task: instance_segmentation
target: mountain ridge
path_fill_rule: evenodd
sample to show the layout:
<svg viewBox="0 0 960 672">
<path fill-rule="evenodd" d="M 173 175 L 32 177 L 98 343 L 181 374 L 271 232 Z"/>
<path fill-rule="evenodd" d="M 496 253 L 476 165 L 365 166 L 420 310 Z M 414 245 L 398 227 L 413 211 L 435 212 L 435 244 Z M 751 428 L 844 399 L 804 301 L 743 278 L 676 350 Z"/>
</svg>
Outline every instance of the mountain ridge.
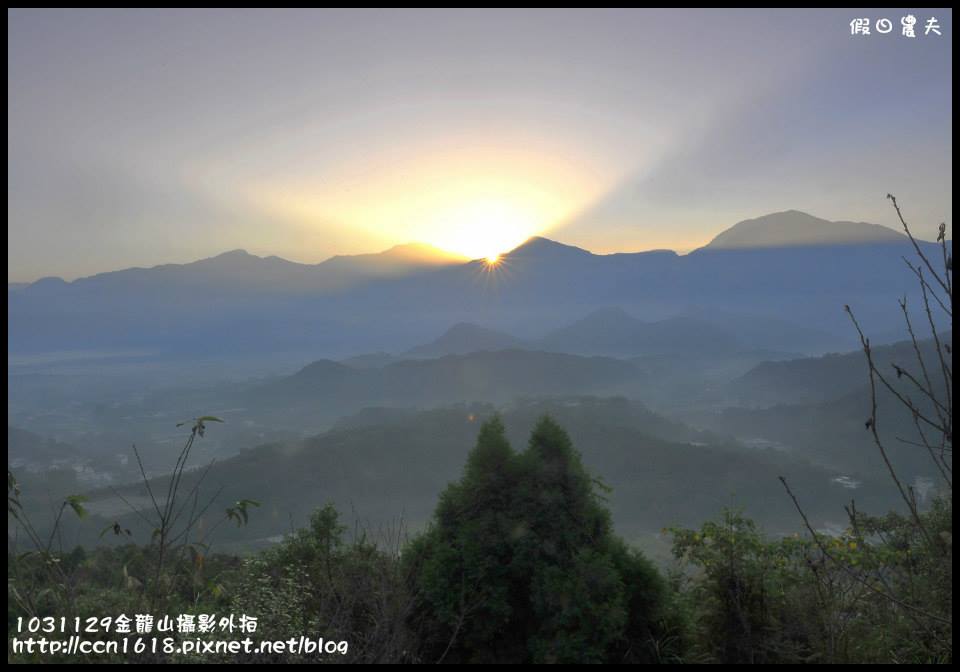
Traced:
<svg viewBox="0 0 960 672">
<path fill-rule="evenodd" d="M 723 231 L 700 250 L 734 249 L 804 245 L 861 244 L 899 242 L 906 241 L 907 237 L 891 228 L 875 224 L 842 220 L 832 221 L 819 218 L 799 210 L 786 210 L 742 221 Z"/>
<path fill-rule="evenodd" d="M 502 256 L 500 264 L 478 259 L 464 263 L 425 264 L 415 260 L 424 247 L 403 248 L 371 257 L 342 257 L 313 266 L 260 257 L 238 250 L 194 264 L 112 272 L 70 282 L 50 279 L 8 293 L 8 349 L 12 354 L 111 348 L 162 349 L 166 353 L 236 355 L 308 352 L 333 358 L 418 345 L 459 321 L 485 324 L 526 339 L 570 323 L 598 306 L 620 305 L 652 322 L 676 316 L 687 306 L 697 305 L 794 323 L 826 334 L 826 347 L 846 347 L 850 325 L 841 303 L 854 306 L 873 333 L 895 328 L 887 305 L 906 292 L 915 301 L 916 283 L 900 258 L 913 250 L 904 236 L 887 244 L 792 246 L 773 248 L 707 250 L 700 254 L 646 253 L 597 254 L 538 236 Z M 799 340 L 789 348 L 811 353 L 821 347 L 809 348 Z M 935 243 L 919 243 L 922 248 L 935 253 Z"/>
<path fill-rule="evenodd" d="M 887 242 L 903 242 L 907 237 L 900 232 L 882 225 L 844 220 L 830 221 L 793 208 L 743 220 L 723 230 L 703 246 L 694 250 L 739 249 L 743 247 L 773 247 L 777 245 L 762 245 L 763 240 L 744 241 L 745 236 L 756 234 L 758 227 L 800 227 L 811 224 L 817 227 L 818 238 L 802 243 L 795 238 L 781 243 L 785 246 L 800 244 L 829 244 Z M 281 261 L 292 266 L 315 269 L 331 262 L 335 264 L 376 259 L 403 258 L 427 261 L 433 256 L 436 264 L 453 263 L 465 264 L 476 261 L 423 242 L 413 241 L 394 245 L 379 252 L 334 255 L 317 263 L 307 263 L 292 261 L 276 255 L 260 256 L 238 248 L 186 262 L 170 262 L 148 266 L 135 266 L 105 271 L 63 282 L 68 284 L 113 273 L 171 268 L 184 268 L 217 260 L 226 261 Z M 684 256 L 670 249 L 655 249 L 636 251 L 623 251 L 601 254 L 536 234 L 514 248 L 501 254 L 500 258 L 519 258 L 545 254 L 562 254 L 584 257 L 612 257 L 642 255 Z M 7 282 L 20 289 L 44 280 L 54 279 L 61 280 L 58 276 L 47 276 L 32 282 Z M 835 236 L 838 228 L 841 234 L 859 230 L 860 236 Z"/>
</svg>

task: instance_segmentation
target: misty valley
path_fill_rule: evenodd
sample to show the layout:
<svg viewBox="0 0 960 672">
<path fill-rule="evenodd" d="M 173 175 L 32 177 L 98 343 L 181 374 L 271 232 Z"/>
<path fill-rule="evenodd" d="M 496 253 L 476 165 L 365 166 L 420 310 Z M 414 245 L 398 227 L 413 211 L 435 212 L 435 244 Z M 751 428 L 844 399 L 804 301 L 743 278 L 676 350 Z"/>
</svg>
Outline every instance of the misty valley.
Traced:
<svg viewBox="0 0 960 672">
<path fill-rule="evenodd" d="M 855 326 L 869 325 L 872 358 L 881 371 L 950 352 L 950 322 L 930 311 L 933 338 L 912 338 L 897 307 L 897 287 L 911 307 L 925 303 L 899 259 L 913 251 L 907 237 L 866 225 L 851 225 L 862 240 L 791 242 L 789 233 L 831 223 L 790 211 L 736 225 L 691 255 L 596 254 L 538 237 L 491 262 L 451 260 L 396 264 L 397 249 L 353 261 L 343 257 L 312 267 L 236 252 L 184 265 L 120 271 L 66 283 L 49 280 L 9 288 L 8 462 L 23 511 L 41 540 L 55 535 L 58 547 L 92 549 L 155 542 L 157 531 L 143 513 L 174 489 L 191 494 L 204 556 L 240 557 L 284 547 L 323 510 L 335 511 L 345 530 L 373 538 L 385 532 L 421 539 L 436 529 L 437 499 L 475 458 L 478 437 L 492 421 L 519 450 L 549 417 L 565 434 L 598 488 L 615 532 L 665 571 L 676 564 L 679 529 L 693 528 L 725 511 L 744 516 L 772 539 L 791 539 L 805 529 L 833 538 L 850 533 L 844 507 L 879 513 L 902 507 L 889 470 L 908 487 L 918 510 L 931 507 L 946 475 L 913 443 L 894 441 L 881 461 L 869 430 L 871 379 Z M 896 386 L 874 393 L 885 438 L 911 435 L 917 418 L 897 397 L 910 391 Z M 943 383 L 915 412 L 934 414 Z M 82 501 L 82 516 L 63 516 L 63 501 Z M 187 437 L 193 442 L 189 468 L 177 458 Z M 860 321 L 851 322 L 839 297 L 850 297 Z M 762 244 L 772 228 L 783 238 L 778 245 Z M 213 522 L 225 508 L 237 525 Z M 937 243 L 919 243 L 930 257 L 938 253 Z M 190 422 L 208 415 L 198 437 Z M 231 503 L 245 503 L 242 523 Z"/>
<path fill-rule="evenodd" d="M 8 8 L 8 664 L 952 664 L 952 167 L 952 8 Z"/>
</svg>

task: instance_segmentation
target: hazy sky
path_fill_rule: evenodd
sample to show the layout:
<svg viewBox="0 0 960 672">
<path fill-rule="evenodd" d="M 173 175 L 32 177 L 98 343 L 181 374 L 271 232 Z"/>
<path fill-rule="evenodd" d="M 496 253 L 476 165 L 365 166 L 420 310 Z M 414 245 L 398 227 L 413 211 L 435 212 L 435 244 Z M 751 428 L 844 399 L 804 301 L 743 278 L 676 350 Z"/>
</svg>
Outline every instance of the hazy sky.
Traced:
<svg viewBox="0 0 960 672">
<path fill-rule="evenodd" d="M 919 233 L 933 237 L 938 222 L 952 219 L 952 16 L 949 10 L 912 10 L 294 11 L 17 10 L 8 13 L 8 280 L 21 281 L 54 274 L 69 278 L 122 267 L 187 261 L 236 248 L 312 263 L 338 253 L 369 252 L 416 239 L 474 257 L 499 252 L 537 233 L 599 252 L 696 248 L 736 221 L 794 207 L 824 217 L 895 225 L 885 193 L 895 192 Z M 871 19 L 871 35 L 851 36 L 849 22 L 859 16 Z M 917 16 L 914 39 L 901 36 L 900 18 L 909 13 Z M 942 35 L 923 35 L 930 17 L 937 18 Z M 890 18 L 893 32 L 877 34 L 875 20 Z"/>
</svg>

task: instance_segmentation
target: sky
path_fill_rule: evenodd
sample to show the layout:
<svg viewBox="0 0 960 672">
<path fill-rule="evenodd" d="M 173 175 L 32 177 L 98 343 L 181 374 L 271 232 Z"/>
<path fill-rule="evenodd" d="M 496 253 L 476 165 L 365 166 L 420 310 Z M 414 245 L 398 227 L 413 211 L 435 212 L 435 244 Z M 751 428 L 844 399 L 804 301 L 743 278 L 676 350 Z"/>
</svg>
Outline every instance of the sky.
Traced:
<svg viewBox="0 0 960 672">
<path fill-rule="evenodd" d="M 690 251 L 740 220 L 795 208 L 828 219 L 898 225 L 885 194 L 894 192 L 916 233 L 932 239 L 941 220 L 952 225 L 952 15 L 949 9 L 833 10 L 9 10 L 8 15 L 8 282 L 54 275 L 69 279 L 118 268 L 185 262 L 238 248 L 313 264 L 334 255 L 372 252 L 415 240 L 476 259 L 504 252 L 534 234 L 602 253 L 662 249 Z M 851 19 L 870 19 L 870 35 L 851 35 Z M 901 16 L 915 15 L 915 38 L 902 36 Z M 890 19 L 892 32 L 878 34 L 876 21 Z M 934 17 L 942 34 L 924 32 Z"/>
</svg>

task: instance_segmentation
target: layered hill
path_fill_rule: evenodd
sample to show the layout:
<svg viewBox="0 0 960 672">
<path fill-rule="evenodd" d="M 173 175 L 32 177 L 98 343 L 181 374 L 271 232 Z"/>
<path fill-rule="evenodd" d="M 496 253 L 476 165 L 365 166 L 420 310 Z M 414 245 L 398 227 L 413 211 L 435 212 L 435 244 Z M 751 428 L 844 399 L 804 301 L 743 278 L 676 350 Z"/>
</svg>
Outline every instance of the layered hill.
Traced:
<svg viewBox="0 0 960 672">
<path fill-rule="evenodd" d="M 344 357 L 374 351 L 401 351 L 418 346 L 455 323 L 477 324 L 527 340 L 560 328 L 602 306 L 619 306 L 651 323 L 703 308 L 799 324 L 819 338 L 798 338 L 788 348 L 810 353 L 855 346 L 842 304 L 854 305 L 866 328 L 877 334 L 897 327 L 895 299 L 904 294 L 914 296 L 917 284 L 901 259 L 914 253 L 904 236 L 883 227 L 853 223 L 830 223 L 792 210 L 737 224 L 705 247 L 683 256 L 667 251 L 599 255 L 543 238 L 534 238 L 502 256 L 496 265 L 480 260 L 463 263 L 420 248 L 395 248 L 379 255 L 335 258 L 318 265 L 298 264 L 273 257 L 262 258 L 239 251 L 188 264 L 119 271 L 68 282 L 50 278 L 8 293 L 9 349 L 12 353 L 115 347 L 145 347 L 180 356 L 259 355 L 309 349 L 321 356 Z M 933 254 L 933 243 L 921 245 Z"/>
<path fill-rule="evenodd" d="M 748 450 L 665 421 L 634 402 L 577 398 L 525 404 L 501 411 L 511 443 L 522 451 L 533 425 L 546 412 L 568 430 L 587 467 L 613 489 L 608 495 L 615 525 L 631 538 L 652 541 L 662 527 L 673 524 L 694 525 L 729 504 L 742 504 L 770 530 L 797 529 L 796 513 L 776 477 L 784 474 L 811 505 L 810 514 L 818 523 L 841 505 L 849 493 L 831 480 L 837 474 L 783 454 Z M 427 522 L 441 490 L 459 473 L 481 422 L 498 410 L 489 406 L 470 405 L 423 412 L 374 413 L 303 441 L 262 446 L 212 466 L 202 487 L 221 491 L 223 502 L 252 497 L 261 503 L 245 528 L 221 528 L 228 540 L 245 543 L 279 537 L 294 523 L 301 524 L 313 509 L 331 501 L 369 531 L 401 521 L 414 530 Z M 139 535 L 137 517 L 121 512 L 112 492 L 93 493 L 87 508 L 105 520 L 116 514 Z M 129 501 L 138 501 L 146 492 L 132 486 L 124 492 Z M 186 474 L 182 486 L 190 490 L 200 473 Z M 159 478 L 152 490 L 163 491 L 164 481 Z M 860 492 L 865 501 L 875 501 L 865 489 Z M 99 519 L 88 524 L 92 531 Z"/>
</svg>

